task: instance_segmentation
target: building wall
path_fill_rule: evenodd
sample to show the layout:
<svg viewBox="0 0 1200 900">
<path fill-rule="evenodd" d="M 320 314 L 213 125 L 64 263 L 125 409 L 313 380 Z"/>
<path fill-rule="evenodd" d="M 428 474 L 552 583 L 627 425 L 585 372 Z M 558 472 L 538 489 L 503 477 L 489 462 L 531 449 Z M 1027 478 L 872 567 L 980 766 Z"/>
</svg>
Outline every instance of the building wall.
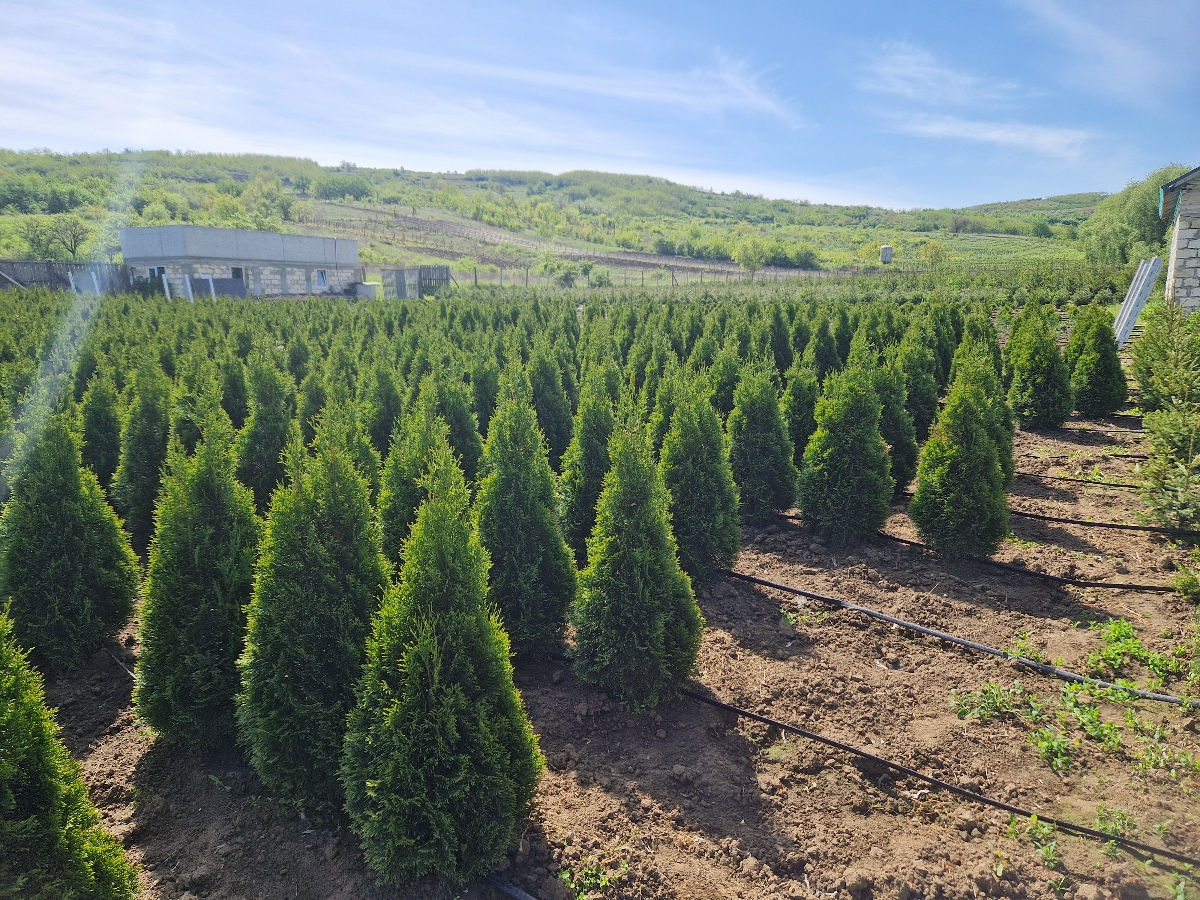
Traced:
<svg viewBox="0 0 1200 900">
<path fill-rule="evenodd" d="M 1189 311 L 1200 309 L 1200 185 L 1194 185 L 1184 190 L 1181 195 L 1178 215 L 1172 241 L 1166 284 L 1166 294 Z"/>
<path fill-rule="evenodd" d="M 156 258 L 126 259 L 126 266 L 133 269 L 136 277 L 146 278 L 147 267 L 165 266 L 168 284 L 173 297 L 187 297 L 185 275 L 190 276 L 194 295 L 203 296 L 207 291 L 206 275 L 216 278 L 231 278 L 233 267 L 241 267 L 249 294 L 266 296 L 325 294 L 339 294 L 360 280 L 360 270 L 356 267 L 336 267 L 323 265 L 305 266 L 277 264 L 264 264 L 235 260 L 192 260 L 184 261 Z M 317 273 L 320 269 L 326 271 L 326 288 L 319 287 Z"/>
</svg>

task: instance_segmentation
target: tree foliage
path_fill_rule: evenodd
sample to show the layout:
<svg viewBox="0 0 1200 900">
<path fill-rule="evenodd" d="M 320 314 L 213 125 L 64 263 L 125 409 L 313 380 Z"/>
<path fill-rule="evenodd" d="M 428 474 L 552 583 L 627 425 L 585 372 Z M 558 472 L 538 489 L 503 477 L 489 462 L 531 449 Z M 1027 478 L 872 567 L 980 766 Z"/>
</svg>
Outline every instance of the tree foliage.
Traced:
<svg viewBox="0 0 1200 900">
<path fill-rule="evenodd" d="M 406 414 L 393 434 L 392 444 L 382 472 L 378 506 L 384 553 L 395 566 L 400 564 L 411 526 L 425 495 L 422 479 L 427 470 L 430 454 L 437 448 L 449 448 L 449 427 L 437 413 L 432 395 L 425 395 Z"/>
<path fill-rule="evenodd" d="M 1117 266 L 1162 252 L 1169 220 L 1158 215 L 1159 188 L 1188 171 L 1186 166 L 1168 165 L 1151 173 L 1139 182 L 1132 182 L 1124 190 L 1100 200 L 1091 216 L 1079 226 L 1079 238 L 1089 262 Z"/>
<path fill-rule="evenodd" d="M 144 554 L 153 533 L 153 512 L 161 479 L 161 470 L 166 458 L 169 428 L 169 387 L 160 369 L 151 361 L 145 360 L 138 366 L 133 385 L 133 403 L 122 430 L 120 459 L 112 484 L 112 495 L 116 509 L 122 515 L 134 549 L 140 555 Z"/>
<path fill-rule="evenodd" d="M 1061 426 L 1073 407 L 1069 376 L 1046 311 L 1028 306 L 1015 323 L 1005 350 L 1011 380 L 1008 396 L 1009 405 L 1021 426 L 1027 428 L 1053 428 Z"/>
<path fill-rule="evenodd" d="M 93 471 L 103 488 L 108 488 L 117 469 L 120 459 L 122 422 L 118 396 L 111 382 L 106 377 L 91 379 L 84 395 L 81 410 L 83 441 L 81 451 L 83 464 Z"/>
<path fill-rule="evenodd" d="M 289 378 L 269 360 L 259 357 L 251 364 L 249 381 L 250 395 L 249 414 L 245 426 L 237 437 L 235 452 L 237 477 L 253 492 L 257 510 L 266 511 L 273 492 L 284 476 L 283 452 L 296 435 L 292 412 L 294 407 L 294 390 Z"/>
<path fill-rule="evenodd" d="M 1082 308 L 1077 315 L 1075 325 L 1066 349 L 1065 360 L 1071 378 L 1071 392 L 1077 409 L 1083 416 L 1098 417 L 1111 415 L 1122 407 L 1128 398 L 1127 382 L 1118 355 L 1111 314 L 1104 307 L 1092 305 Z"/>
<path fill-rule="evenodd" d="M 774 370 L 752 363 L 744 368 L 735 393 L 735 404 L 728 421 L 732 473 L 738 488 L 741 518 L 744 522 L 759 523 L 767 521 L 775 514 L 791 507 L 795 501 L 797 472 L 793 462 L 794 450 L 784 421 L 779 399 L 779 392 Z"/>
<path fill-rule="evenodd" d="M 587 541 L 595 522 L 596 506 L 610 462 L 608 446 L 614 425 L 612 405 L 602 377 L 585 378 L 573 426 L 572 440 L 562 458 L 562 472 L 557 485 L 560 521 L 564 538 L 573 552 L 577 565 L 583 568 L 587 563 Z"/>
</svg>

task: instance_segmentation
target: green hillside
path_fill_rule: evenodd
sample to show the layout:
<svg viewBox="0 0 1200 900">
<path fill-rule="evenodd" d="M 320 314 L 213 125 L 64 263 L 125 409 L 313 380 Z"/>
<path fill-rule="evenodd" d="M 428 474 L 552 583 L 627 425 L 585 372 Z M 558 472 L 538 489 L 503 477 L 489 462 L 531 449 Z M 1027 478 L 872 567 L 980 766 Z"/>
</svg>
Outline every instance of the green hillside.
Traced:
<svg viewBox="0 0 1200 900">
<path fill-rule="evenodd" d="M 895 247 L 895 268 L 1082 260 L 1075 232 L 1104 194 L 1079 194 L 953 209 L 896 210 L 776 200 L 740 193 L 718 193 L 676 184 L 661 178 L 582 171 L 560 174 L 507 171 L 432 173 L 342 165 L 328 168 L 309 160 L 284 157 L 136 151 L 65 154 L 0 151 L 0 257 L 117 259 L 119 227 L 179 222 L 265 230 L 326 233 L 358 237 L 367 266 L 450 261 L 460 272 L 506 268 L 553 270 L 565 259 L 607 267 L 679 265 L 686 269 L 828 269 L 878 266 L 880 244 Z"/>
</svg>

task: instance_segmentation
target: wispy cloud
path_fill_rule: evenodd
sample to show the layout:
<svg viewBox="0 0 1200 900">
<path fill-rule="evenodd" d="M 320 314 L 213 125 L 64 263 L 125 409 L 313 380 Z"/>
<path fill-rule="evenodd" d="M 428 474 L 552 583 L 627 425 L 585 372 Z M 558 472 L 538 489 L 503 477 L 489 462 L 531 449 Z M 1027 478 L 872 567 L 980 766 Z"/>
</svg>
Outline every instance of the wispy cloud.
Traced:
<svg viewBox="0 0 1200 900">
<path fill-rule="evenodd" d="M 1037 125 L 1020 122 L 970 120 L 951 115 L 915 115 L 895 118 L 892 123 L 893 131 L 924 137 L 985 143 L 1034 152 L 1038 154 L 1068 160 L 1076 160 L 1082 157 L 1089 141 L 1096 136 L 1088 130 Z"/>
<path fill-rule="evenodd" d="M 887 42 L 879 49 L 879 54 L 867 68 L 866 73 L 856 84 L 860 90 L 885 94 L 931 106 L 960 106 L 1009 102 L 1020 88 L 1014 82 L 991 80 L 970 72 L 958 70 L 940 64 L 929 51 L 905 42 Z"/>
</svg>

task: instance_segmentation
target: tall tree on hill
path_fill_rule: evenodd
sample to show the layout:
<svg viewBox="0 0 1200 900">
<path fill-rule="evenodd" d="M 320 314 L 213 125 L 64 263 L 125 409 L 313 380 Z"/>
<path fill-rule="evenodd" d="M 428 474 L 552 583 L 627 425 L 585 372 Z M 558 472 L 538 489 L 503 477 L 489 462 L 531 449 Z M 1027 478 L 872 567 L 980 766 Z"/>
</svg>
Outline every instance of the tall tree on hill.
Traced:
<svg viewBox="0 0 1200 900">
<path fill-rule="evenodd" d="M 634 710 L 645 710 L 677 695 L 695 665 L 703 622 L 688 578 L 679 567 L 675 541 L 670 529 L 667 492 L 652 460 L 647 436 L 641 427 L 616 427 L 609 448 L 611 463 L 599 501 L 596 524 L 588 544 L 589 566 L 579 576 L 579 594 L 572 616 L 576 637 L 575 669 L 581 678 L 602 688 Z"/>
<path fill-rule="evenodd" d="M 177 449 L 170 460 L 156 515 L 158 526 L 151 547 L 141 617 L 140 644 L 134 700 L 139 715 L 170 742 L 190 744 L 221 742 L 234 735 L 234 697 L 240 685 L 236 662 L 242 650 L 245 627 L 245 609 L 251 599 L 254 566 L 262 525 L 255 513 L 252 493 L 235 479 L 230 451 L 233 433 L 224 414 L 210 411 L 196 455 L 190 458 Z"/>
<path fill-rule="evenodd" d="M 76 439 L 61 418 L 53 417 L 39 434 L 26 439 L 33 442 L 12 484 L 12 493 L 0 517 L 0 596 L 9 602 L 17 637 L 41 667 L 52 670 L 67 670 L 116 633 L 131 617 L 139 579 L 138 563 L 113 511 L 107 504 L 94 474 L 82 469 Z"/>
<path fill-rule="evenodd" d="M 511 365 L 501 380 L 499 404 L 494 414 L 485 448 L 475 513 L 479 536 L 492 561 L 489 599 L 498 609 L 519 659 L 537 658 L 556 651 L 560 646 L 567 607 L 576 592 L 576 574 L 573 559 L 560 530 L 555 513 L 554 482 L 543 438 L 533 409 L 530 385 L 522 369 Z"/>
<path fill-rule="evenodd" d="M 601 373 L 584 379 L 578 410 L 574 419 L 572 440 L 562 458 L 562 471 L 558 483 L 559 515 L 564 537 L 580 568 L 587 565 L 587 541 L 595 522 L 596 506 L 609 465 L 608 445 L 614 425 L 612 405 Z"/>
<path fill-rule="evenodd" d="M 870 376 L 860 369 L 852 369 L 828 377 L 816 410 L 817 427 L 806 449 L 799 479 L 799 502 L 806 518 L 830 534 L 835 541 L 846 542 L 877 530 L 886 519 L 894 489 L 887 452 L 879 427 L 882 406 L 872 386 Z"/>
<path fill-rule="evenodd" d="M 235 702 L 239 736 L 259 777 L 270 791 L 309 806 L 340 805 L 341 789 L 337 776 L 347 715 L 354 703 L 354 686 L 361 672 L 365 640 L 386 581 L 387 566 L 380 549 L 378 528 L 369 505 L 367 485 L 343 451 L 347 437 L 333 433 L 332 427 L 318 432 L 312 458 L 298 448 L 290 452 L 291 479 L 273 498 L 256 568 L 253 597 L 247 611 L 246 647 L 239 661 L 242 686 Z"/>
<path fill-rule="evenodd" d="M 78 898 L 82 900 L 133 900 L 138 888 L 136 871 L 126 858 L 119 842 L 103 830 L 99 814 L 89 799 L 79 764 L 72 758 L 61 739 L 51 711 L 46 704 L 40 676 L 33 670 L 14 638 L 12 622 L 0 608 L 0 745 L 3 749 L 3 763 L 0 768 L 0 889 L 6 897 L 53 898 Z"/>
<path fill-rule="evenodd" d="M 791 507 L 795 501 L 797 471 L 793 462 L 794 450 L 783 419 L 777 380 L 773 369 L 756 363 L 744 366 L 735 394 L 735 404 L 728 421 L 732 473 L 740 496 L 740 514 L 743 522 L 758 523 L 767 521 L 775 514 Z"/>
<path fill-rule="evenodd" d="M 352 827 L 359 836 L 368 862 L 384 882 L 395 884 L 435 874 L 457 883 L 489 873 L 513 844 L 530 807 L 545 762 L 513 681 L 507 636 L 486 603 L 488 556 L 471 525 L 466 484 L 449 451 L 434 450 L 422 487 L 426 495 L 406 547 L 398 586 L 388 591 L 373 624 L 345 740 L 341 776 Z"/>
<path fill-rule="evenodd" d="M 716 412 L 698 386 L 681 389 L 669 431 L 664 438 L 660 466 L 661 476 L 669 495 L 669 509 L 681 567 L 695 583 L 704 584 L 711 580 L 718 570 L 732 568 L 737 557 L 741 534 L 738 516 L 738 497 L 729 460 L 729 447 Z"/>
<path fill-rule="evenodd" d="M 158 366 L 153 361 L 145 360 L 137 367 L 132 390 L 134 399 L 122 432 L 120 460 L 112 483 L 112 496 L 118 512 L 123 516 L 134 550 L 140 555 L 144 554 L 153 532 L 153 511 L 161 478 L 161 470 L 166 457 L 169 427 L 169 387 Z"/>
</svg>

